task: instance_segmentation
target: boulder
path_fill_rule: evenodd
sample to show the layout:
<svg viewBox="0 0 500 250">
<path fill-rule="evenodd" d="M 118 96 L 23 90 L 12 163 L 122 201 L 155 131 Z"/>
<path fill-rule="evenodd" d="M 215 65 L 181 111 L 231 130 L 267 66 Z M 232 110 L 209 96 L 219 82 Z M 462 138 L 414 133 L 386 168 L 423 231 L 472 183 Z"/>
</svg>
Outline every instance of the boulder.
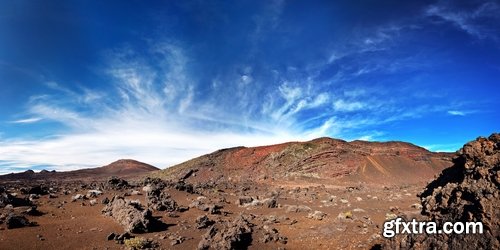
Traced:
<svg viewBox="0 0 500 250">
<path fill-rule="evenodd" d="M 208 227 L 215 223 L 214 221 L 209 219 L 208 216 L 204 215 L 197 217 L 196 222 L 195 220 L 196 226 L 196 228 L 199 229 L 207 228 Z"/>
<path fill-rule="evenodd" d="M 43 186 L 38 185 L 30 187 L 27 191 L 27 195 L 28 194 L 45 195 L 49 193 L 49 192 L 48 188 Z"/>
<path fill-rule="evenodd" d="M 156 220 L 152 215 L 151 210 L 142 208 L 138 203 L 126 200 L 122 197 L 118 196 L 114 196 L 102 211 L 103 215 L 110 216 L 116 221 L 124 227 L 125 231 L 133 233 L 139 233 L 148 232 L 152 229 L 153 225 Z"/>
<path fill-rule="evenodd" d="M 16 197 L 15 196 L 5 192 L 1 193 L 0 194 L 0 208 L 3 208 L 7 206 L 8 205 L 12 205 L 13 207 L 26 206 L 31 206 L 32 204 L 32 202 L 28 199 L 24 198 L 20 198 Z"/>
<path fill-rule="evenodd" d="M 12 213 L 8 215 L 5 220 L 5 223 L 8 229 L 20 228 L 29 226 L 33 226 L 36 225 L 36 224 L 29 221 L 26 217 L 13 214 L 14 213 Z"/>
<path fill-rule="evenodd" d="M 321 220 L 326 217 L 326 213 L 319 211 L 315 211 L 313 212 L 308 214 L 307 218 L 319 220 Z"/>
<path fill-rule="evenodd" d="M 274 242 L 278 242 L 284 244 L 285 244 L 288 242 L 288 238 L 279 234 L 278 230 L 270 227 L 266 225 L 263 227 L 264 231 L 262 238 L 259 240 L 263 243 Z"/>
<path fill-rule="evenodd" d="M 180 180 L 174 184 L 174 188 L 177 190 L 182 191 L 193 194 L 196 193 L 194 189 L 192 184 L 185 183 L 184 180 Z"/>
<path fill-rule="evenodd" d="M 159 188 L 155 188 L 148 192 L 146 198 L 148 207 L 158 211 L 164 211 L 171 212 L 176 211 L 178 206 L 175 200 L 172 199 L 169 194 L 163 191 L 163 190 Z"/>
<path fill-rule="evenodd" d="M 206 204 L 204 200 L 205 199 L 196 199 L 198 200 L 194 200 L 189 206 L 191 208 L 196 208 L 202 211 L 208 212 L 211 214 L 221 214 L 220 208 L 221 210 L 223 207 L 223 206 L 215 204 Z"/>
<path fill-rule="evenodd" d="M 313 210 L 309 207 L 304 205 L 285 205 L 286 209 L 286 212 L 296 212 L 294 213 L 303 212 L 309 212 Z"/>
<path fill-rule="evenodd" d="M 252 240 L 251 234 L 252 232 L 252 225 L 243 215 L 239 215 L 236 219 L 231 222 L 224 223 L 219 229 L 214 226 L 210 227 L 207 232 L 203 235 L 201 240 L 198 245 L 198 249 L 222 249 L 226 250 L 233 249 L 246 249 L 250 244 Z"/>
<path fill-rule="evenodd" d="M 246 204 L 251 203 L 253 200 L 253 198 L 249 196 L 243 196 L 239 197 L 237 201 L 237 205 L 242 206 Z"/>
<path fill-rule="evenodd" d="M 86 192 L 88 193 L 87 194 L 86 196 L 90 198 L 96 198 L 98 196 L 103 194 L 103 192 L 99 190 L 90 190 Z"/>
<path fill-rule="evenodd" d="M 121 189 L 129 187 L 129 185 L 127 181 L 122 179 L 115 176 L 113 176 L 107 180 L 107 186 L 112 189 Z"/>
</svg>

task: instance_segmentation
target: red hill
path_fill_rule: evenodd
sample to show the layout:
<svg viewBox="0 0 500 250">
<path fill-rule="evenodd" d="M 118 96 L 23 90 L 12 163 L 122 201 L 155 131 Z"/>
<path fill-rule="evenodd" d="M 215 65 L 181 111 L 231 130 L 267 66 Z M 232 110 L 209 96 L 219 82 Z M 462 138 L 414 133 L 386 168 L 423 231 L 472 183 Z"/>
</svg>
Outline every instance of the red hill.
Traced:
<svg viewBox="0 0 500 250">
<path fill-rule="evenodd" d="M 424 182 L 431 179 L 443 169 L 452 165 L 451 159 L 454 154 L 446 153 L 434 153 L 412 144 L 403 142 L 376 142 L 356 141 L 348 142 L 341 140 L 329 138 L 320 138 L 307 142 L 292 142 L 274 145 L 257 147 L 239 147 L 221 150 L 191 160 L 162 171 L 162 175 L 168 178 L 176 178 L 191 170 L 197 170 L 196 176 L 189 179 L 196 181 L 218 180 L 266 182 L 295 184 L 302 183 L 312 183 L 330 185 L 360 183 L 383 184 L 396 184 Z"/>
<path fill-rule="evenodd" d="M 63 172 L 47 171 L 42 170 L 41 172 L 37 173 L 31 170 L 20 173 L 14 173 L 0 176 L 0 180 L 10 180 L 14 181 L 19 180 L 47 180 L 70 179 L 102 179 L 114 176 L 122 177 L 133 176 L 140 176 L 150 172 L 159 170 L 159 169 L 151 165 L 134 160 L 126 159 L 122 159 L 102 167 L 83 169 L 72 171 Z"/>
</svg>

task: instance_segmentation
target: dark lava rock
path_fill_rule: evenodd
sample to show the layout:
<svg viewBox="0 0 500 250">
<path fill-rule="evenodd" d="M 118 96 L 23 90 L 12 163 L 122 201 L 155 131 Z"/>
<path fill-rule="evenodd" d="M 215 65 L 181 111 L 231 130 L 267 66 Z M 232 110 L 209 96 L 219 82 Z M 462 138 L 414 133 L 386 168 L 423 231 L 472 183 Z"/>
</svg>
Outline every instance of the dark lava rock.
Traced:
<svg viewBox="0 0 500 250">
<path fill-rule="evenodd" d="M 118 196 L 114 196 L 111 200 L 102 211 L 103 214 L 113 217 L 118 223 L 122 225 L 127 232 L 135 233 L 150 232 L 154 227 L 156 220 L 152 215 L 151 210 L 142 208 L 139 204 L 126 200 L 122 197 Z"/>
<path fill-rule="evenodd" d="M 176 202 L 170 196 L 170 195 L 159 188 L 153 188 L 149 193 L 148 191 L 147 196 L 146 198 L 148 207 L 149 207 L 158 211 L 164 211 L 171 212 L 176 211 L 176 210 L 178 206 Z"/>
<path fill-rule="evenodd" d="M 199 170 L 197 169 L 190 169 L 188 170 L 182 174 L 181 175 L 179 179 L 182 180 L 188 179 L 190 177 L 196 172 Z"/>
<path fill-rule="evenodd" d="M 2 208 L 8 205 L 12 205 L 13 207 L 26 206 L 32 206 L 32 202 L 28 199 L 24 198 L 18 198 L 13 196 L 9 194 L 4 192 L 5 193 L 0 193 L 0 208 Z"/>
<path fill-rule="evenodd" d="M 149 185 L 155 189 L 164 189 L 167 185 L 162 179 L 158 178 L 154 178 L 146 177 L 143 182 L 143 186 L 145 186 Z"/>
<path fill-rule="evenodd" d="M 132 235 L 128 232 L 126 232 L 122 234 L 115 234 L 114 240 L 118 243 L 123 245 L 125 240 L 134 238 L 136 237 Z M 109 234 L 108 238 L 110 236 Z"/>
<path fill-rule="evenodd" d="M 35 216 L 40 216 L 44 214 L 38 210 L 37 211 L 37 206 L 32 206 L 25 211 L 23 213 L 28 215 Z"/>
<path fill-rule="evenodd" d="M 107 239 L 108 241 L 113 240 L 115 239 L 116 235 L 113 231 L 112 233 L 110 233 L 107 237 Z"/>
<path fill-rule="evenodd" d="M 106 203 L 107 205 L 110 201 L 108 197 L 104 197 L 106 198 L 102 199 L 101 203 L 106 205 Z"/>
<path fill-rule="evenodd" d="M 8 215 L 5 220 L 5 223 L 8 229 L 20 228 L 29 226 L 33 226 L 37 224 L 30 222 L 29 221 L 26 217 L 13 214 L 14 213 L 12 213 Z"/>
<path fill-rule="evenodd" d="M 171 243 L 169 243 L 173 246 L 175 245 L 182 244 L 186 239 L 186 237 L 180 236 L 176 235 L 178 236 L 174 236 L 168 237 L 171 239 Z"/>
<path fill-rule="evenodd" d="M 207 204 L 205 203 L 205 199 L 198 199 L 196 200 L 195 200 L 188 206 L 192 208 L 196 208 L 203 211 L 208 212 L 211 214 L 221 214 L 220 208 L 221 210 L 223 207 L 223 206 L 215 204 Z"/>
<path fill-rule="evenodd" d="M 427 216 L 428 220 L 436 222 L 440 228 L 445 222 L 482 222 L 484 226 L 484 234 L 408 234 L 398 235 L 383 243 L 380 247 L 390 249 L 486 249 L 500 249 L 500 172 L 500 134 L 496 133 L 487 138 L 479 138 L 464 145 L 462 149 L 458 151 L 458 156 L 454 160 L 454 166 L 444 170 L 438 178 L 430 183 L 420 195 L 423 207 L 421 213 Z"/>
<path fill-rule="evenodd" d="M 268 208 L 277 208 L 278 206 L 277 201 L 275 197 L 271 197 L 271 198 L 264 199 L 263 201 L 263 205 Z"/>
<path fill-rule="evenodd" d="M 129 186 L 128 182 L 127 181 L 122 179 L 115 176 L 109 178 L 107 182 L 109 188 L 114 189 L 119 189 L 128 188 Z"/>
<path fill-rule="evenodd" d="M 22 188 L 20 189 L 21 193 L 26 194 L 45 195 L 49 193 L 49 189 L 46 187 L 40 185 L 36 185 L 29 188 Z"/>
<path fill-rule="evenodd" d="M 205 212 L 206 211 L 207 211 L 211 214 L 221 214 L 220 208 L 221 209 L 224 207 L 216 204 L 213 204 L 211 205 L 206 206 Z"/>
<path fill-rule="evenodd" d="M 203 235 L 201 240 L 198 245 L 198 249 L 246 249 L 250 244 L 252 240 L 252 226 L 244 216 L 240 215 L 233 221 L 222 224 L 222 227 L 219 229 L 214 226 L 210 227 L 207 232 Z"/>
<path fill-rule="evenodd" d="M 195 221 L 197 230 L 198 229 L 201 229 L 206 228 L 214 224 L 215 223 L 214 221 L 209 219 L 206 215 L 202 215 L 202 216 L 197 217 L 196 221 Z"/>
<path fill-rule="evenodd" d="M 239 197 L 237 201 L 237 204 L 240 206 L 250 203 L 253 201 L 253 198 L 249 196 L 241 196 L 243 197 Z"/>
<path fill-rule="evenodd" d="M 183 180 L 181 180 L 174 184 L 174 188 L 177 190 L 187 192 L 192 194 L 196 193 L 194 189 L 192 184 L 185 183 Z"/>
<path fill-rule="evenodd" d="M 273 242 L 279 242 L 283 244 L 285 244 L 288 242 L 288 238 L 280 235 L 277 229 L 268 227 L 269 226 L 264 226 L 264 232 L 263 236 L 260 241 L 264 243 Z"/>
</svg>

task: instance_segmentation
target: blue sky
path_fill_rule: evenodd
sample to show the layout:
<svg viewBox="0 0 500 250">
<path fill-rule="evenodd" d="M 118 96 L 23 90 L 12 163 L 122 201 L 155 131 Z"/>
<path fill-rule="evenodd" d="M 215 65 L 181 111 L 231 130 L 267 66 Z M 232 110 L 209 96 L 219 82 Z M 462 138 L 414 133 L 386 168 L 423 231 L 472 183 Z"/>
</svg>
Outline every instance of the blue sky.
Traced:
<svg viewBox="0 0 500 250">
<path fill-rule="evenodd" d="M 470 140 L 500 130 L 500 1 L 429 1 L 347 0 L 341 1 L 0 1 L 0 173 L 44 168 L 66 170 L 103 165 L 120 158 L 132 158 L 164 167 L 225 147 L 261 145 L 326 136 L 350 140 L 398 140 L 411 142 L 435 151 L 454 151 Z"/>
</svg>

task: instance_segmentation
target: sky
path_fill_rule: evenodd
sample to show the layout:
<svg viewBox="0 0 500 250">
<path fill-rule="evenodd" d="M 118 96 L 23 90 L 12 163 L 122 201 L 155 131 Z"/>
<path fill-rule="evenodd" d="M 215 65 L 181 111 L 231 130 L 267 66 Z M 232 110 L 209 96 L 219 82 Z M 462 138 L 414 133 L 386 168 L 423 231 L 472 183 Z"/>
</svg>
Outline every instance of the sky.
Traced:
<svg viewBox="0 0 500 250">
<path fill-rule="evenodd" d="M 131 158 L 164 168 L 221 148 L 264 145 L 289 141 L 302 141 L 325 136 L 347 140 L 390 141 L 407 141 L 434 151 L 455 151 L 468 141 L 500 130 L 500 1 L 482 0 L 458 1 L 345 0 L 335 1 L 94 1 L 90 0 L 60 1 L 0 1 L 0 173 L 47 169 L 60 171 L 100 166 L 122 158 Z"/>
</svg>

